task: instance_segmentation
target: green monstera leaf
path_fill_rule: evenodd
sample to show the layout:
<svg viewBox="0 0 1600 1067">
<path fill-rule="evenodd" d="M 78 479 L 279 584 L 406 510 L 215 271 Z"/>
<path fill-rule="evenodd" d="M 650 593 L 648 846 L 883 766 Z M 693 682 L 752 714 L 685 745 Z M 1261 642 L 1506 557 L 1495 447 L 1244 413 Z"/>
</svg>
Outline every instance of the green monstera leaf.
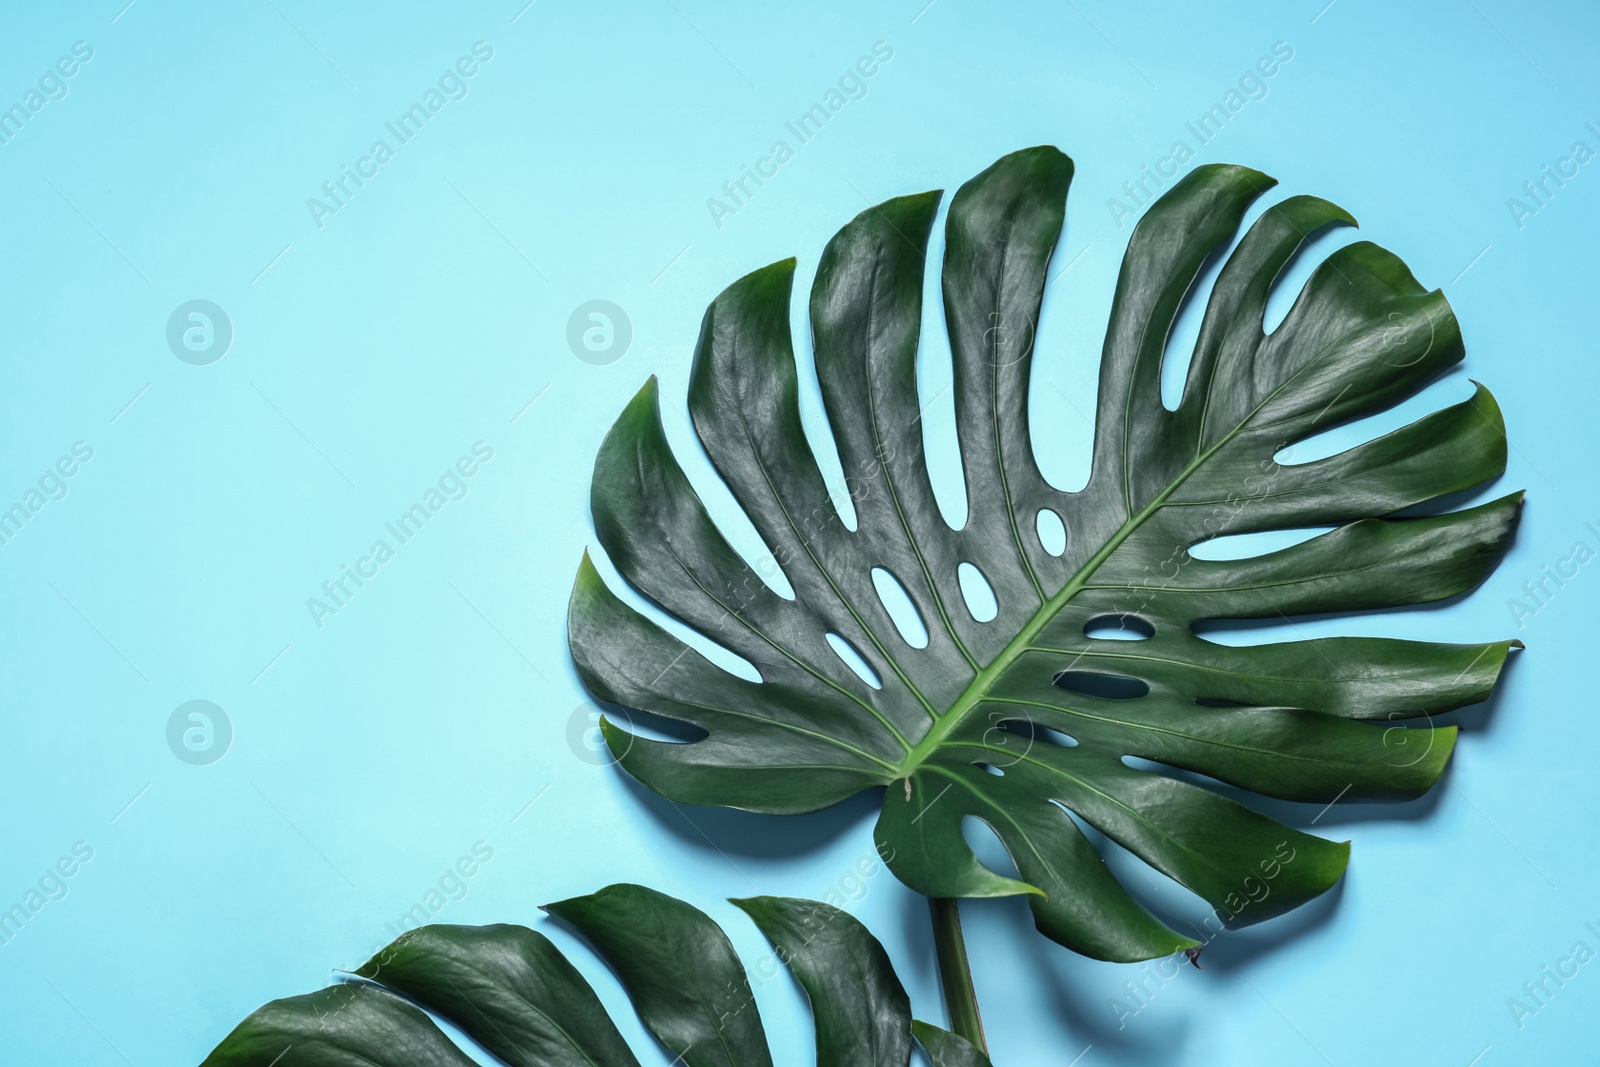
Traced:
<svg viewBox="0 0 1600 1067">
<path fill-rule="evenodd" d="M 545 936 L 520 925 L 481 926 L 431 925 L 407 932 L 355 972 L 356 980 L 267 1004 L 243 1021 L 202 1063 L 206 1067 L 472 1067 L 477 1064 L 424 1013 L 444 1018 L 499 1061 L 517 1067 L 638 1067 L 638 1062 L 587 981 Z M 613 969 L 647 1029 L 686 1067 L 771 1067 L 772 1057 L 748 979 L 727 937 L 708 916 L 678 899 L 625 883 L 546 908 L 581 933 Z M 905 1067 L 917 1040 L 935 1067 L 988 1067 L 988 1060 L 959 1037 L 911 1018 L 908 998 L 881 946 L 855 918 L 826 904 L 802 899 L 764 897 L 733 901 L 754 920 L 810 998 L 816 1026 L 818 1067 Z"/>
<path fill-rule="evenodd" d="M 1229 925 L 1261 921 L 1324 893 L 1344 872 L 1349 847 L 1291 829 L 1201 784 L 1199 775 L 1274 798 L 1313 803 L 1418 797 L 1439 778 L 1457 732 L 1426 717 L 1486 699 L 1514 642 L 1451 644 L 1339 637 L 1231 648 L 1196 636 L 1195 623 L 1370 611 L 1442 600 L 1476 587 L 1501 559 L 1518 521 L 1521 493 L 1462 511 L 1399 516 L 1499 475 L 1507 453 L 1500 411 L 1488 391 L 1324 460 L 1279 463 L 1286 447 L 1406 400 L 1464 355 L 1456 320 L 1443 295 L 1425 290 L 1396 256 L 1366 241 L 1342 246 L 1318 266 L 1279 327 L 1264 333 L 1264 310 L 1275 279 L 1312 233 L 1354 220 L 1331 202 L 1297 195 L 1265 209 L 1230 253 L 1212 288 L 1178 408 L 1163 407 L 1159 380 L 1173 323 L 1205 262 L 1226 246 L 1272 178 L 1240 166 L 1199 166 L 1146 211 L 1123 259 L 1101 361 L 1091 478 L 1078 493 L 1053 488 L 1037 468 L 1026 417 L 1037 322 L 1073 165 L 1060 151 L 1042 146 L 1005 157 L 961 188 L 948 207 L 942 302 L 953 355 L 956 423 L 969 517 L 959 530 L 941 518 L 924 457 L 916 377 L 925 257 L 940 194 L 903 196 L 861 213 L 826 246 L 809 302 L 817 375 L 855 517 L 839 514 L 802 428 L 789 323 L 793 260 L 773 264 L 732 284 L 708 308 L 695 353 L 688 408 L 707 455 L 783 570 L 794 597 L 773 591 L 720 533 L 665 443 L 653 379 L 615 422 L 596 459 L 591 500 L 598 538 L 621 577 L 673 617 L 756 667 L 759 682 L 723 670 L 616 597 L 585 557 L 570 605 L 570 648 L 587 686 L 599 698 L 691 726 L 700 736 L 687 743 L 646 739 L 608 723 L 605 736 L 622 766 L 653 790 L 675 801 L 787 814 L 820 810 L 864 789 L 883 789 L 879 849 L 900 880 L 931 898 L 1027 894 L 1040 930 L 1092 958 L 1132 962 L 1198 946 L 1151 915 L 1112 875 L 1078 819 L 1205 899 Z M 1190 548 L 1218 535 L 1332 526 L 1286 549 L 1243 559 L 1197 559 Z M 961 834 L 969 815 L 995 830 L 1021 879 L 983 866 Z M 998 613 L 980 622 L 962 592 L 968 564 L 988 582 Z M 927 632 L 897 625 L 878 590 L 899 585 Z M 1107 640 L 1105 625 L 1120 624 L 1143 640 Z M 860 657 L 871 672 L 852 670 L 835 641 Z M 1049 527 L 1065 530 L 1065 547 L 1045 543 Z"/>
</svg>

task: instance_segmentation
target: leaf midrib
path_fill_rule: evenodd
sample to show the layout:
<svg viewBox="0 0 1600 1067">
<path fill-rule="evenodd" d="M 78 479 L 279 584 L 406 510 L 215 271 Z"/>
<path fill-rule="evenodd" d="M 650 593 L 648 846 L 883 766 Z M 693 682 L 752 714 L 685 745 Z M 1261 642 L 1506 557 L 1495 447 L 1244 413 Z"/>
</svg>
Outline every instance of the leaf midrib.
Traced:
<svg viewBox="0 0 1600 1067">
<path fill-rule="evenodd" d="M 986 697 L 989 686 L 1009 669 L 1043 629 L 1088 582 L 1101 565 L 1153 514 L 1203 460 L 1197 459 L 1165 490 L 1125 523 L 1073 576 L 1055 595 L 1049 598 L 988 666 L 980 670 L 947 712 L 936 720 L 925 735 L 915 745 L 897 769 L 896 779 L 909 777 L 936 752 L 950 734 L 965 721 L 966 715 Z"/>
<path fill-rule="evenodd" d="M 936 719 L 931 728 L 904 758 L 893 780 L 907 779 L 936 753 L 946 739 L 964 722 L 968 714 L 987 697 L 988 687 L 1012 667 L 1017 659 L 1032 646 L 1033 640 L 1085 586 L 1101 566 L 1195 473 L 1242 432 L 1257 413 L 1343 341 L 1349 329 L 1333 339 L 1257 403 L 1235 427 L 1194 458 L 1165 489 L 1122 525 L 1117 532 L 1079 568 L 1061 590 L 1047 600 L 986 668 L 981 668 L 945 714 Z"/>
<path fill-rule="evenodd" d="M 1043 702 L 1011 698 L 989 697 L 995 703 L 1038 708 L 1061 714 L 1089 720 L 1124 729 L 1164 735 L 1200 744 L 1224 748 L 1251 755 L 1298 762 L 1318 766 L 1344 767 L 1363 766 L 1351 760 L 1321 758 L 1279 748 L 1267 748 L 1214 737 L 1209 737 L 1151 723 L 1126 720 L 1104 715 L 1098 715 L 1079 708 L 1065 708 Z"/>
</svg>

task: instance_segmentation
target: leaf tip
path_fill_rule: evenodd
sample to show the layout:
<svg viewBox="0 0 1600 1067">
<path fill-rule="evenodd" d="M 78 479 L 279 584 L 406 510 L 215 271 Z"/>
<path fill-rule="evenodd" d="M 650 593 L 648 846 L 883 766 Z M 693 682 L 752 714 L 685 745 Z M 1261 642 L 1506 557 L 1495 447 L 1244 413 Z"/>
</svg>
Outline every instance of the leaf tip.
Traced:
<svg viewBox="0 0 1600 1067">
<path fill-rule="evenodd" d="M 1013 152 L 1002 158 L 1001 162 L 1015 161 L 1027 163 L 1042 170 L 1059 176 L 1064 174 L 1069 181 L 1075 171 L 1075 164 L 1071 157 L 1055 145 L 1042 144 Z"/>
<path fill-rule="evenodd" d="M 1436 760 L 1432 761 L 1428 768 L 1429 772 L 1427 783 L 1427 788 L 1431 788 L 1442 774 L 1452 755 L 1459 738 L 1460 727 L 1455 724 L 1435 728 L 1442 740 L 1442 751 Z"/>
<path fill-rule="evenodd" d="M 622 763 L 626 769 L 629 765 L 627 760 L 637 736 L 612 722 L 610 718 L 603 714 L 599 717 L 599 725 L 608 749 L 617 763 Z"/>
<path fill-rule="evenodd" d="M 581 554 L 577 576 L 576 585 L 587 586 L 591 582 L 599 580 L 599 574 L 589 550 L 586 546 Z"/>
<path fill-rule="evenodd" d="M 768 896 L 753 896 L 745 898 L 726 898 L 727 902 L 741 911 L 765 933 L 767 932 L 767 925 L 765 921 L 773 904 L 778 899 Z"/>
<path fill-rule="evenodd" d="M 1263 194 L 1279 184 L 1277 179 L 1253 168 L 1237 164 L 1230 164 L 1218 162 L 1197 167 L 1191 174 L 1204 174 L 1203 178 L 1196 179 L 1197 183 L 1202 183 L 1213 175 L 1226 175 L 1231 178 L 1239 178 L 1249 184 L 1257 195 Z"/>
<path fill-rule="evenodd" d="M 657 402 L 659 391 L 659 380 L 657 375 L 653 373 L 647 377 L 645 381 L 630 400 L 616 422 L 620 425 L 627 416 L 646 404 L 654 406 Z"/>
</svg>

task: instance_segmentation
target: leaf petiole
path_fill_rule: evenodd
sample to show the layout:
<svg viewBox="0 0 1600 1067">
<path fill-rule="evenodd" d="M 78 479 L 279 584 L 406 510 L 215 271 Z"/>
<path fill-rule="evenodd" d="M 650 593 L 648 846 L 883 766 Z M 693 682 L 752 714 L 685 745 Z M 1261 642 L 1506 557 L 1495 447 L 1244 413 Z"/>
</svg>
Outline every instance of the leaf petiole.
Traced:
<svg viewBox="0 0 1600 1067">
<path fill-rule="evenodd" d="M 955 898 L 930 898 L 929 903 L 933 925 L 937 962 L 951 1031 L 964 1039 L 987 1056 L 988 1052 L 960 922 L 958 902 Z"/>
</svg>

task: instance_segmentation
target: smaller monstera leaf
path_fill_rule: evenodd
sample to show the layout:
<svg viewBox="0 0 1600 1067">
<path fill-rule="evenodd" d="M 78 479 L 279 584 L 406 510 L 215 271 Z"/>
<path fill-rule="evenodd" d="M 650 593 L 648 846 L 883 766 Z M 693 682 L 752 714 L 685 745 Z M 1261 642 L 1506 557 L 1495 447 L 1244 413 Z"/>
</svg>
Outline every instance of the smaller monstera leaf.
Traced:
<svg viewBox="0 0 1600 1067">
<path fill-rule="evenodd" d="M 1374 611 L 1448 599 L 1478 586 L 1503 556 L 1519 517 L 1520 492 L 1465 510 L 1415 516 L 1427 504 L 1482 484 L 1504 470 L 1507 446 L 1499 409 L 1487 390 L 1338 455 L 1291 463 L 1283 451 L 1328 429 L 1394 407 L 1462 359 L 1458 323 L 1442 294 L 1424 289 L 1394 255 L 1366 241 L 1342 246 L 1318 266 L 1278 328 L 1264 331 L 1265 307 L 1276 278 L 1313 233 L 1354 220 L 1328 201 L 1297 195 L 1269 206 L 1232 250 L 1213 285 L 1178 408 L 1162 406 L 1160 370 L 1177 313 L 1208 258 L 1222 251 L 1272 179 L 1242 166 L 1198 166 L 1145 212 L 1124 256 L 1101 360 L 1091 478 L 1078 493 L 1051 487 L 1035 464 L 1027 418 L 1035 332 L 1073 164 L 1055 148 L 1010 154 L 961 188 L 949 206 L 943 258 L 943 308 L 953 354 L 955 415 L 968 518 L 958 531 L 943 521 L 925 461 L 916 373 L 926 252 L 940 194 L 904 196 L 861 213 L 823 251 L 809 302 L 816 370 L 854 519 L 837 509 L 802 427 L 789 321 L 793 260 L 755 271 L 726 289 L 706 311 L 691 376 L 688 410 L 705 451 L 795 591 L 780 596 L 723 537 L 665 443 L 653 378 L 616 421 L 596 458 L 591 501 L 598 538 L 621 578 L 682 623 L 751 663 L 759 682 L 729 674 L 617 597 L 585 556 L 569 608 L 570 647 L 585 683 L 598 698 L 689 725 L 703 735 L 685 744 L 644 738 L 605 723 L 606 739 L 625 770 L 670 800 L 784 814 L 817 811 L 865 789 L 884 789 L 876 837 L 887 863 L 908 886 L 933 897 L 1027 895 L 1042 932 L 1092 957 L 1131 962 L 1197 946 L 1150 914 L 1115 878 L 1080 825 L 1086 823 L 1206 900 L 1229 925 L 1255 922 L 1299 905 L 1334 885 L 1346 866 L 1349 847 L 1288 828 L 1194 780 L 1195 774 L 1275 798 L 1314 803 L 1418 797 L 1437 780 L 1453 748 L 1455 726 L 1434 727 L 1428 716 L 1486 699 L 1515 641 L 1457 645 L 1351 636 L 1231 648 L 1196 636 L 1196 623 Z M 1332 529 L 1283 550 L 1243 559 L 1198 559 L 1189 549 L 1217 536 L 1311 527 Z M 986 868 L 962 838 L 968 816 L 996 831 L 1021 877 Z M 987 622 L 974 617 L 961 588 L 966 564 L 986 578 L 998 607 Z M 897 626 L 879 590 L 897 585 L 922 620 L 925 642 Z M 1145 640 L 1106 640 L 1099 628 L 1118 621 Z M 849 646 L 871 671 L 852 670 L 834 642 Z M 1043 530 L 1065 528 L 1065 548 L 1047 549 Z"/>
<path fill-rule="evenodd" d="M 354 973 L 359 980 L 272 1002 L 245 1019 L 203 1062 L 204 1067 L 469 1067 L 476 1063 L 424 1013 L 442 1017 L 510 1067 L 638 1067 L 638 1062 L 588 982 L 546 937 L 523 926 L 430 925 L 404 934 Z M 619 978 L 644 1025 L 684 1067 L 769 1067 L 773 1060 L 746 974 L 724 932 L 702 912 L 673 897 L 625 883 L 547 907 L 583 935 Z M 817 1067 L 906 1067 L 915 1040 L 922 1043 L 936 1067 L 988 1064 L 960 1039 L 911 1018 L 908 998 L 879 942 L 852 916 L 828 905 L 801 899 L 764 897 L 733 901 L 753 918 L 809 996 L 816 1029 Z"/>
</svg>

